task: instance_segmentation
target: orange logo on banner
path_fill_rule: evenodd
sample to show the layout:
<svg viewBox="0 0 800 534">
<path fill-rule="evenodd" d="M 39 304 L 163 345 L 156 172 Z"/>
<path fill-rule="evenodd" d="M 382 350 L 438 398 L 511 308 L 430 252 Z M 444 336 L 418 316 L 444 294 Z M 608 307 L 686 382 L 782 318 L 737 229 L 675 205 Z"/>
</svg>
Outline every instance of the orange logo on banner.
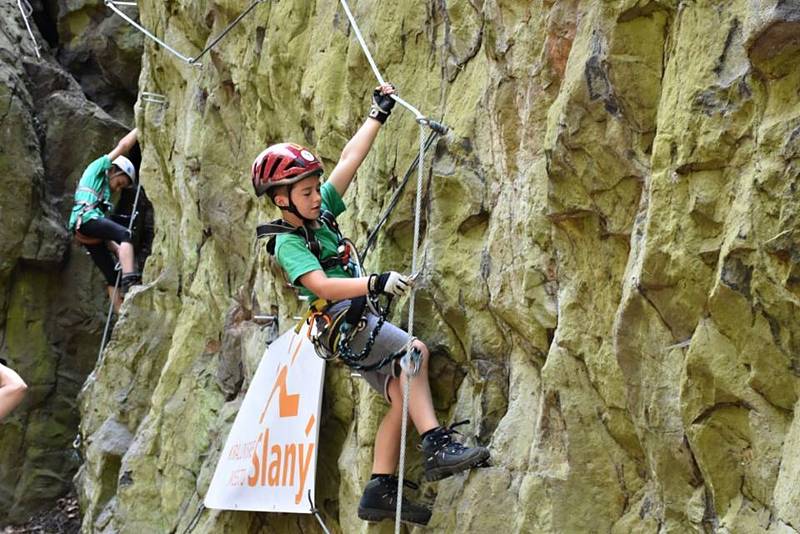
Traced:
<svg viewBox="0 0 800 534">
<path fill-rule="evenodd" d="M 297 416 L 299 407 L 300 394 L 288 394 L 286 382 L 288 366 L 283 365 L 276 380 L 264 409 L 259 419 L 259 423 L 262 423 L 273 397 L 275 392 L 278 391 L 279 395 L 278 401 L 279 405 L 279 415 L 281 418 Z"/>
<path fill-rule="evenodd" d="M 299 479 L 299 489 L 294 498 L 296 505 L 300 502 L 315 447 L 315 443 L 300 443 L 270 444 L 270 428 L 266 428 L 259 434 L 251 457 L 253 472 L 247 476 L 247 483 L 249 487 L 262 486 L 295 486 L 295 472 Z M 259 418 L 259 423 L 262 424 L 276 392 L 278 393 L 278 413 L 280 418 L 289 418 L 298 416 L 301 394 L 289 394 L 287 383 L 289 369 L 294 364 L 303 342 L 302 336 L 295 336 L 289 346 L 288 352 L 292 354 L 290 364 L 281 366 L 269 396 Z M 311 414 L 305 428 L 307 438 L 315 426 L 315 415 Z M 297 345 L 292 352 L 292 346 L 296 340 Z"/>
</svg>

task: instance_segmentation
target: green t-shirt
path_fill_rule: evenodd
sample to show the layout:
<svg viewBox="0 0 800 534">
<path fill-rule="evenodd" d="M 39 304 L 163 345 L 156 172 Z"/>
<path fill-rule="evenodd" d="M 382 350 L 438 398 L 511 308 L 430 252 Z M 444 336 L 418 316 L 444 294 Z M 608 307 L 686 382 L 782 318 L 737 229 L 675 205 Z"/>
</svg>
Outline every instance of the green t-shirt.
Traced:
<svg viewBox="0 0 800 534">
<path fill-rule="evenodd" d="M 299 285 L 298 278 L 315 270 L 322 270 L 320 262 L 307 247 L 304 239 L 300 236 L 293 234 L 281 234 L 276 237 L 275 248 L 275 258 L 286 273 L 289 280 L 294 284 L 299 286 L 301 295 L 309 296 L 311 301 L 317 298 L 312 292 Z M 345 204 L 333 185 L 327 182 L 320 187 L 322 209 L 332 212 L 335 217 L 341 214 L 346 208 Z M 338 241 L 336 234 L 323 223 L 319 228 L 313 231 L 321 249 L 321 259 L 337 255 Z M 326 276 L 333 278 L 352 278 L 340 265 L 336 266 L 325 271 Z"/>
<path fill-rule="evenodd" d="M 85 170 L 80 180 L 74 196 L 74 203 L 69 222 L 69 230 L 74 231 L 79 215 L 83 222 L 104 217 L 104 213 L 99 206 L 83 212 L 87 205 L 95 204 L 98 200 L 111 204 L 111 190 L 106 171 L 111 168 L 112 163 L 108 155 L 103 155 L 88 166 Z"/>
</svg>

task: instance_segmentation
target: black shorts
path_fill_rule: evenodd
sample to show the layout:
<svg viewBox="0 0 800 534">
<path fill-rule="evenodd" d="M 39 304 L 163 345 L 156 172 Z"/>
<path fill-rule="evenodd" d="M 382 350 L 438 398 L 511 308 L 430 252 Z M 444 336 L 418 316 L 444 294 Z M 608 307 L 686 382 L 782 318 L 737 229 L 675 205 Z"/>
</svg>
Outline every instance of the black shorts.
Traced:
<svg viewBox="0 0 800 534">
<path fill-rule="evenodd" d="M 104 241 L 114 241 L 118 243 L 131 243 L 131 235 L 127 228 L 106 218 L 99 218 L 83 222 L 79 228 L 80 233 L 88 237 L 92 237 L 102 239 L 104 243 L 93 245 L 84 245 L 94 262 L 102 272 L 109 286 L 115 286 L 117 274 L 115 267 L 117 262 L 116 258 L 108 248 Z"/>
</svg>

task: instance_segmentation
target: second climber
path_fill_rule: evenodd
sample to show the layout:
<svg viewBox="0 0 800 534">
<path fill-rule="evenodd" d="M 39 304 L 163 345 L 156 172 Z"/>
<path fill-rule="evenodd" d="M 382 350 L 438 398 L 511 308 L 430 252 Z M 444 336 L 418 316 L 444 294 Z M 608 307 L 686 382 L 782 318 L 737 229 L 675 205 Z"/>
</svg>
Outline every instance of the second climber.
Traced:
<svg viewBox="0 0 800 534">
<path fill-rule="evenodd" d="M 135 166 L 127 156 L 137 142 L 137 132 L 135 128 L 125 136 L 109 154 L 100 157 L 94 161 L 85 169 L 74 194 L 74 202 L 68 226 L 69 230 L 74 233 L 76 240 L 84 246 L 105 278 L 109 298 L 113 299 L 114 309 L 117 313 L 122 302 L 122 297 L 130 287 L 141 282 L 141 274 L 136 271 L 134 250 L 131 233 L 128 228 L 110 218 L 109 213 L 113 209 L 112 196 L 125 188 L 138 184 Z M 122 271 L 118 292 L 116 266 L 118 260 Z"/>
</svg>

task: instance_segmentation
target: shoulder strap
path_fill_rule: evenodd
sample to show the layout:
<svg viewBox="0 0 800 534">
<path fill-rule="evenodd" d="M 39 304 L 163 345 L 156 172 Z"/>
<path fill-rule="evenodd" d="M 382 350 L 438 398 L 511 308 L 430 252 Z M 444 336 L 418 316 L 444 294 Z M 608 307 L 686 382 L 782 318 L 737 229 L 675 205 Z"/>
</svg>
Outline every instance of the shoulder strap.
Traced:
<svg viewBox="0 0 800 534">
<path fill-rule="evenodd" d="M 334 232 L 339 240 L 343 238 L 337 221 L 334 215 L 331 211 L 327 210 L 323 210 L 320 215 L 319 220 L 327 226 L 330 230 Z"/>
<path fill-rule="evenodd" d="M 282 219 L 278 219 L 267 223 L 258 225 L 256 229 L 257 239 L 269 238 L 267 245 L 267 250 L 270 255 L 275 255 L 275 239 L 278 235 L 287 234 L 294 234 L 300 236 L 305 242 L 307 247 L 319 261 L 321 253 L 321 248 L 313 232 L 304 225 L 299 227 L 295 227 Z"/>
<path fill-rule="evenodd" d="M 294 232 L 296 228 L 285 221 L 281 219 L 276 219 L 276 220 L 266 223 L 258 225 L 256 229 L 257 238 L 273 237 L 282 234 Z"/>
</svg>

